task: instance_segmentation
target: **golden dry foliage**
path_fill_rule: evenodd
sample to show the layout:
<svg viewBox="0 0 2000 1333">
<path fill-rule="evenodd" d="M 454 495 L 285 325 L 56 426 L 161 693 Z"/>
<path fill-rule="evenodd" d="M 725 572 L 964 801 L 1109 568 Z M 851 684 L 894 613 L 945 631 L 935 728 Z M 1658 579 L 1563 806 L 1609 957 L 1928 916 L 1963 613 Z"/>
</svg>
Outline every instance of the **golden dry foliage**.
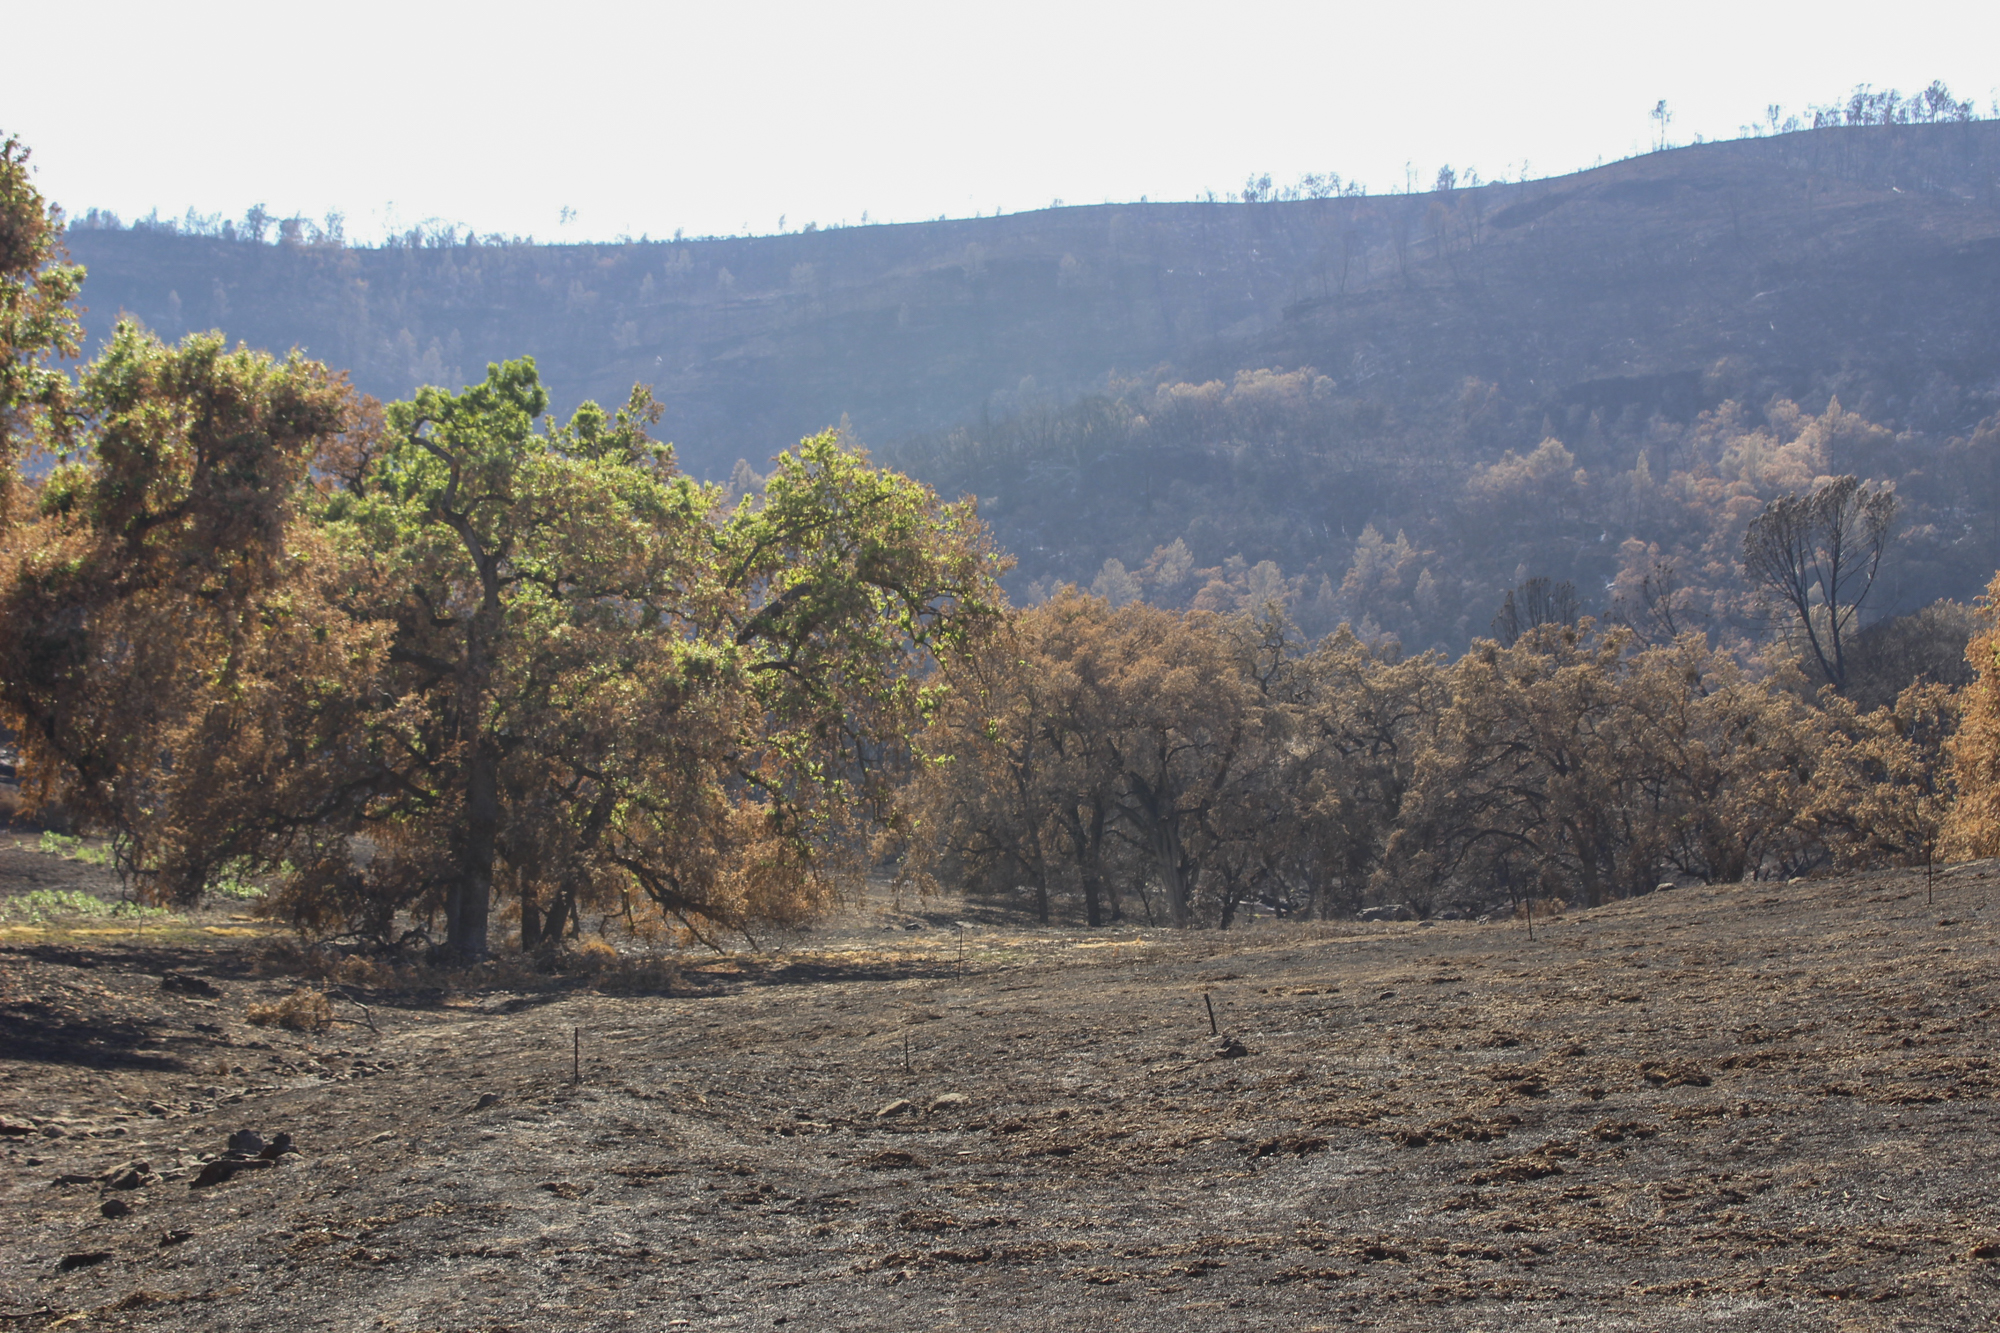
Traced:
<svg viewBox="0 0 2000 1333">
<path fill-rule="evenodd" d="M 820 436 L 781 457 L 759 503 L 722 508 L 719 490 L 677 475 L 670 449 L 645 435 L 658 410 L 642 390 L 615 416 L 586 403 L 565 425 L 540 425 L 547 399 L 530 360 L 491 367 L 486 383 L 377 410 L 319 364 L 227 350 L 218 334 L 169 347 L 126 324 L 80 381 L 83 450 L 40 486 L 37 515 L 0 539 L 0 710 L 18 731 L 36 792 L 113 833 L 121 866 L 151 899 L 188 901 L 222 873 L 279 872 L 266 907 L 308 932 L 392 940 L 404 912 L 444 913 L 448 953 L 483 957 L 495 897 L 519 904 L 523 943 L 532 948 L 579 930 L 584 909 L 664 913 L 696 938 L 762 923 L 799 924 L 824 906 L 839 861 L 864 844 L 856 826 L 887 797 L 886 777 L 932 700 L 920 678 L 937 656 L 964 653 L 999 606 L 994 559 L 974 514 Z"/>
<path fill-rule="evenodd" d="M 1965 653 L 1977 679 L 1962 693 L 1960 726 L 1950 745 L 1951 772 L 1957 789 L 1957 802 L 1949 823 L 1947 845 L 1953 855 L 1979 857 L 2000 855 L 2000 624 L 1996 624 L 1996 614 L 2000 614 L 2000 574 L 1996 574 L 1980 604 L 1986 628 L 1972 639 Z"/>
<path fill-rule="evenodd" d="M 1925 865 L 1940 857 L 1958 792 L 1948 750 L 1959 720 L 1959 700 L 1949 687 L 1920 681 L 1905 688 L 1891 706 L 1864 711 L 1828 689 L 1818 701 L 1830 735 L 1825 751 L 1819 756 L 1812 799 L 1804 815 L 1823 843 L 1830 861 L 1840 868 Z"/>
<path fill-rule="evenodd" d="M 1330 916 L 1358 911 L 1401 813 L 1419 759 L 1437 745 L 1437 730 L 1450 700 L 1447 667 L 1435 654 L 1404 659 L 1392 641 L 1370 645 L 1343 626 L 1294 663 L 1284 675 L 1283 696 L 1294 710 L 1293 741 L 1287 748 L 1285 791 L 1300 807 L 1291 877 L 1306 915 Z"/>
<path fill-rule="evenodd" d="M 925 894 L 948 882 L 983 892 L 1003 891 L 1014 883 L 1032 887 L 1038 920 L 1048 921 L 1051 886 L 1073 861 L 1081 870 L 1090 924 L 1101 924 L 1103 800 L 1090 819 L 1098 835 L 1070 841 L 1067 836 L 1083 805 L 1100 788 L 1075 725 L 1088 706 L 1078 675 L 1043 651 L 1044 640 L 1065 609 L 1079 601 L 1067 591 L 1041 606 L 1011 618 L 988 652 L 955 662 L 923 734 L 917 740 L 918 765 L 902 794 L 902 810 L 884 850 L 899 853 L 902 879 Z"/>
<path fill-rule="evenodd" d="M 334 1019 L 331 1003 L 324 991 L 307 987 L 300 987 L 281 999 L 267 1004 L 254 1003 L 248 1006 L 245 1017 L 249 1023 L 259 1026 L 277 1026 L 293 1031 L 316 1033 L 327 1031 L 333 1025 Z"/>
<path fill-rule="evenodd" d="M 321 822 L 343 801 L 349 757 L 343 746 L 381 637 L 339 609 L 354 589 L 352 571 L 316 533 L 296 526 L 297 502 L 314 449 L 344 428 L 351 402 L 345 383 L 315 363 L 226 350 L 219 336 L 193 336 L 174 349 L 124 324 L 79 385 L 85 457 L 57 467 L 40 489 L 38 511 L 0 538 L 0 706 L 19 735 L 31 791 L 116 834 L 120 861 L 148 900 L 190 902 L 226 864 L 273 864 L 301 824 Z"/>
<path fill-rule="evenodd" d="M 1950 793 L 1943 779 L 1943 743 L 1953 720 L 1948 689 L 1913 685 L 1892 708 L 1863 714 L 1830 690 L 1808 703 L 1795 678 L 1755 678 L 1697 634 L 1636 654 L 1625 630 L 1598 636 L 1587 621 L 1580 627 L 1541 626 L 1511 648 L 1480 644 L 1451 670 L 1451 700 L 1434 746 L 1423 755 L 1390 844 L 1380 890 L 1416 901 L 1475 900 L 1496 888 L 1595 905 L 1610 897 L 1646 891 L 1662 873 L 1715 883 L 1796 874 L 1828 865 L 1921 864 L 1934 850 Z"/>
<path fill-rule="evenodd" d="M 913 820 L 908 872 L 923 883 L 947 876 L 986 890 L 1025 884 L 1046 921 L 1050 892 L 1072 884 L 1080 888 L 1092 924 L 1124 915 L 1118 885 L 1131 885 L 1152 917 L 1151 886 L 1160 889 L 1159 916 L 1191 925 L 1207 904 L 1225 915 L 1256 886 L 1263 851 L 1284 841 L 1263 826 L 1263 813 L 1289 808 L 1267 798 L 1279 771 L 1269 738 L 1280 717 L 1247 668 L 1246 645 L 1225 622 L 1204 612 L 1172 613 L 1138 602 L 1119 607 L 1067 587 L 1050 600 L 1015 617 L 1011 634 L 984 660 L 963 663 L 947 677 L 950 688 L 920 745 L 928 759 L 910 792 Z"/>
<path fill-rule="evenodd" d="M 1485 641 L 1453 665 L 1368 644 L 1346 629 L 1301 652 L 1279 622 L 1111 605 L 1068 589 L 1014 620 L 1004 654 L 960 668 L 922 743 L 930 761 L 912 787 L 908 873 L 921 881 L 953 880 L 980 891 L 1032 890 L 1040 914 L 1060 889 L 1080 890 L 1092 924 L 1136 904 L 1151 920 L 1228 925 L 1248 902 L 1311 915 L 1350 914 L 1371 898 L 1428 913 L 1531 900 L 1589 905 L 1652 889 L 1661 878 L 1727 882 L 1870 864 L 1921 864 L 1934 855 L 1953 792 L 1943 760 L 1956 709 L 1946 686 L 1914 684 L 1891 707 L 1864 712 L 1829 690 L 1813 700 L 1796 674 L 1755 675 L 1696 633 L 1646 649 L 1624 628 L 1600 633 L 1592 623 L 1534 625 L 1509 646 Z"/>
<path fill-rule="evenodd" d="M 1532 629 L 1510 648 L 1483 642 L 1459 661 L 1450 675 L 1451 703 L 1441 721 L 1436 745 L 1419 758 L 1383 875 L 1407 899 L 1426 906 L 1468 879 L 1488 881 L 1513 896 L 1524 892 L 1577 899 L 1589 905 L 1642 886 L 1664 851 L 1632 817 L 1639 805 L 1629 787 L 1638 774 L 1618 761 L 1631 750 L 1633 718 L 1619 689 L 1626 639 L 1620 632 L 1599 639 L 1585 626 L 1544 625 Z"/>
<path fill-rule="evenodd" d="M 1227 907 L 1241 896 L 1244 865 L 1231 863 L 1226 851 L 1248 833 L 1255 820 L 1246 809 L 1264 760 L 1273 716 L 1263 704 L 1222 621 L 1199 610 L 1182 615 L 1134 602 L 1098 624 L 1079 616 L 1067 624 L 1073 635 L 1062 647 L 1101 689 L 1094 735 L 1117 797 L 1116 816 L 1164 897 L 1166 918 L 1177 925 L 1191 925 L 1204 891 Z"/>
</svg>

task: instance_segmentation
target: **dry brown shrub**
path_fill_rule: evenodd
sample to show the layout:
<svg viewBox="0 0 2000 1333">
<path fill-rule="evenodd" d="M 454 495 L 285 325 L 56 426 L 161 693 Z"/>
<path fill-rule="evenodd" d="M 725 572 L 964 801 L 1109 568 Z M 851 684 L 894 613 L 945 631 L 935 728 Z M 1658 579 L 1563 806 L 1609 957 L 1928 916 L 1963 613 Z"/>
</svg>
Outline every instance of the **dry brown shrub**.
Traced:
<svg viewBox="0 0 2000 1333">
<path fill-rule="evenodd" d="M 595 988 L 601 992 L 615 994 L 656 994 L 671 991 L 680 983 L 681 975 L 678 963 L 673 959 L 656 955 L 638 957 L 622 957 L 613 965 L 606 966 L 596 974 Z"/>
<path fill-rule="evenodd" d="M 1948 835 L 1948 850 L 1956 859 L 2000 855 L 2000 572 L 1996 574 L 1979 604 L 1984 630 L 1967 645 L 1966 658 L 1977 679 L 1960 694 L 1960 725 L 1950 747 L 1958 798 Z"/>
<path fill-rule="evenodd" d="M 491 959 L 476 969 L 439 974 L 439 981 L 448 986 L 467 988 L 497 987 L 502 989 L 529 990 L 546 986 L 550 980 L 533 956 L 520 953 L 506 953 Z"/>
<path fill-rule="evenodd" d="M 593 975 L 618 966 L 621 960 L 617 949 L 599 936 L 591 936 L 580 942 L 564 959 L 564 969 Z"/>
<path fill-rule="evenodd" d="M 407 965 L 400 968 L 379 960 L 357 955 L 345 958 L 332 968 L 331 974 L 334 980 L 346 984 L 380 989 L 396 987 L 413 979 L 415 970 Z"/>
<path fill-rule="evenodd" d="M 1522 919 L 1530 915 L 1537 918 L 1552 918 L 1563 914 L 1567 909 L 1567 902 L 1560 898 L 1537 898 L 1516 903 L 1513 914 L 1516 919 Z"/>
<path fill-rule="evenodd" d="M 257 952 L 253 965 L 254 974 L 263 977 L 289 977 L 323 981 L 331 975 L 334 961 L 323 951 L 307 947 L 294 939 L 277 939 L 269 942 Z"/>
<path fill-rule="evenodd" d="M 334 1022 L 331 1002 L 323 991 L 302 987 L 273 1004 L 251 1004 L 246 1013 L 247 1021 L 256 1026 L 276 1026 L 294 1031 L 318 1033 L 327 1031 Z"/>
</svg>

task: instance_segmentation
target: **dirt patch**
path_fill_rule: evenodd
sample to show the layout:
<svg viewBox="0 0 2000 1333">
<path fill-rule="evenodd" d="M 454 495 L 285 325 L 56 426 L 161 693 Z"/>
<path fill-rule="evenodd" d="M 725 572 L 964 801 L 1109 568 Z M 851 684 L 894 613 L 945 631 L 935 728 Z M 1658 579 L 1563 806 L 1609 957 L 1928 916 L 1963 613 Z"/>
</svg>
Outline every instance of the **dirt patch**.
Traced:
<svg viewBox="0 0 2000 1333">
<path fill-rule="evenodd" d="M 669 995 L 357 992 L 377 1027 L 338 1005 L 324 1033 L 247 1022 L 295 983 L 252 975 L 239 939 L 10 940 L 0 945 L 1 1323 L 10 1328 L 115 1325 L 164 1329 L 1083 1328 L 1708 1328 L 1971 1328 L 2000 1311 L 1999 1123 L 1992 864 L 1952 871 L 1927 906 L 1921 874 L 1667 893 L 1538 925 L 1533 943 L 1517 925 L 1261 926 L 1239 935 L 969 931 L 961 974 L 956 930 L 823 935 L 786 956 L 688 960 Z"/>
</svg>

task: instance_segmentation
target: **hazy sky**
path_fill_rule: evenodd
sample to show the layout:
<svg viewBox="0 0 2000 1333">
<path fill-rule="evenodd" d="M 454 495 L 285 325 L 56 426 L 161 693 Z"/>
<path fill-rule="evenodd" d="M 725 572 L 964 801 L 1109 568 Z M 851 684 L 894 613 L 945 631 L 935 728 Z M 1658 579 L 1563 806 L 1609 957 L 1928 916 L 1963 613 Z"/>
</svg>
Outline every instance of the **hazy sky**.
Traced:
<svg viewBox="0 0 2000 1333">
<path fill-rule="evenodd" d="M 202 3 L 109 3 L 24 6 L 0 22 L 10 52 L 0 82 L 0 127 L 31 145 L 42 190 L 71 211 L 241 213 L 260 201 L 279 214 L 343 212 L 354 240 L 432 218 L 549 240 L 771 231 L 805 224 L 922 218 L 1240 189 L 1249 173 L 1337 172 L 1381 191 L 1432 179 L 1441 163 L 1496 176 L 1555 174 L 1648 147 L 1655 103 L 1668 101 L 1672 141 L 1731 136 L 1774 101 L 1794 110 L 1839 98 L 1858 82 L 1913 91 L 1939 77 L 1988 113 L 2000 89 L 2000 4 L 1957 1 L 1908 6 L 1850 2 L 1342 3 L 1254 0 L 1199 4 L 1024 0 L 726 4 Z"/>
</svg>

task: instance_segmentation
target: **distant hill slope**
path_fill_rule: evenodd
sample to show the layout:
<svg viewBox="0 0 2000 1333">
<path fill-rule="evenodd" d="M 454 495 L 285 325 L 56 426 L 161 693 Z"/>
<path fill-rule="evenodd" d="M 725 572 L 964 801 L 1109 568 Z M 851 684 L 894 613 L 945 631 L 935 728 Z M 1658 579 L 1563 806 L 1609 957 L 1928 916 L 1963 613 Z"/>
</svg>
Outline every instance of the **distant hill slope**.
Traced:
<svg viewBox="0 0 2000 1333">
<path fill-rule="evenodd" d="M 265 245 L 147 230 L 75 229 L 70 250 L 91 270 L 85 296 L 95 337 L 124 309 L 167 336 L 210 326 L 272 350 L 300 345 L 384 398 L 476 377 L 486 361 L 532 352 L 560 401 L 620 399 L 635 380 L 653 383 L 669 408 L 665 429 L 694 471 L 716 476 L 848 415 L 861 439 L 879 442 L 1101 388 L 1114 376 L 1222 377 L 1245 367 L 1313 365 L 1347 398 L 1371 401 L 1400 424 L 1401 449 L 1458 413 L 1467 376 L 1492 386 L 1513 423 L 1486 444 L 1532 447 L 1533 423 L 1571 407 L 1685 419 L 1720 395 L 1840 393 L 1845 406 L 1890 425 L 1966 430 L 2000 402 L 2000 123 L 1829 129 L 1672 150 L 1561 178 L 1430 194 L 1290 202 L 1102 205 L 947 222 L 841 229 L 763 238 L 577 246 L 492 245 L 370 249 Z"/>
<path fill-rule="evenodd" d="M 1634 406 L 1681 418 L 1703 405 L 1700 379 L 1726 357 L 1736 384 L 1762 379 L 1787 392 L 1840 391 L 1852 411 L 1923 428 L 1967 427 L 2000 403 L 2000 151 L 2000 124 L 1834 129 L 1674 150 L 1531 185 L 1500 207 L 1477 191 L 1380 201 L 1368 241 L 1369 279 L 1343 297 L 1300 300 L 1230 351 L 1237 364 L 1310 363 L 1332 376 L 1388 378 L 1396 400 L 1454 387 L 1467 374 L 1495 382 L 1509 397 L 1619 412 Z M 1917 402 L 1939 373 L 1973 394 L 1950 403 Z"/>
</svg>

